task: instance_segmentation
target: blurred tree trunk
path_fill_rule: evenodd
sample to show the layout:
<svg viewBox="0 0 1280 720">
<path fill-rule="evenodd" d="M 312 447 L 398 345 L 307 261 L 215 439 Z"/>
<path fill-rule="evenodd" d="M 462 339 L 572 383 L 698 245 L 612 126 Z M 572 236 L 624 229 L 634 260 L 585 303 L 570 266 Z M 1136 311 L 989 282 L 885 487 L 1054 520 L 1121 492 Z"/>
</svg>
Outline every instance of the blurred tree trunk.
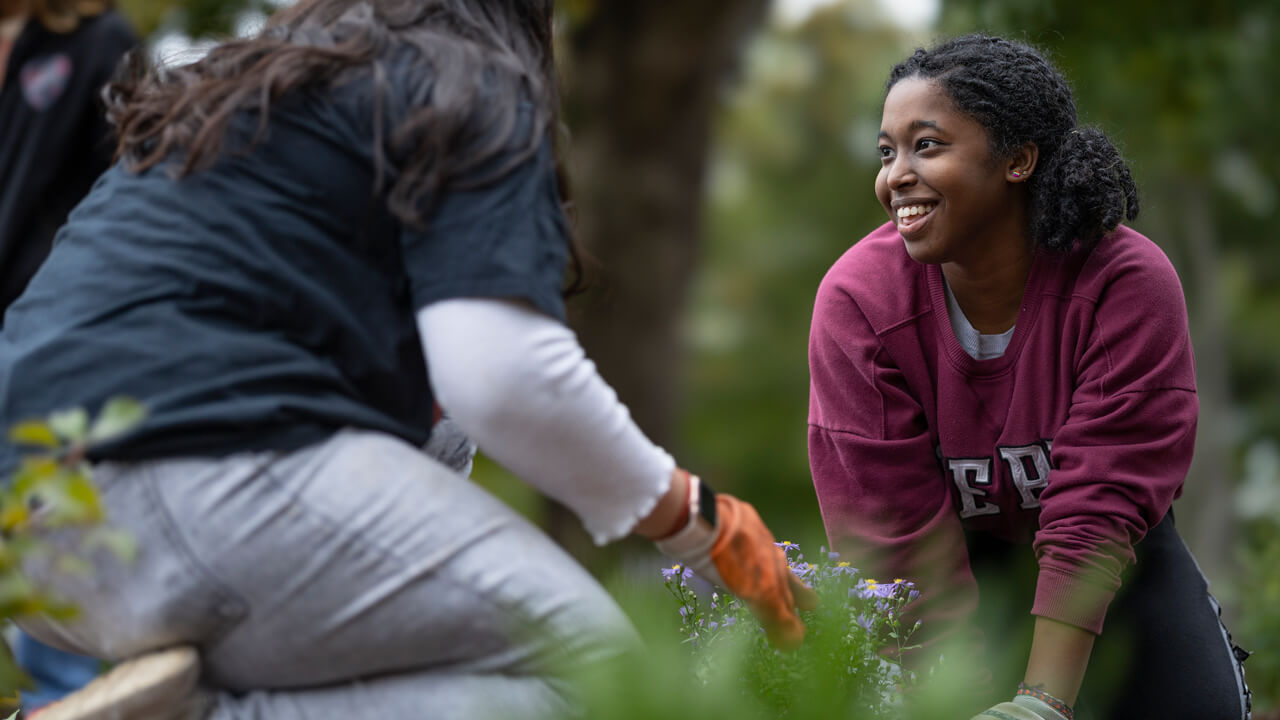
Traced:
<svg viewBox="0 0 1280 720">
<path fill-rule="evenodd" d="M 567 156 L 579 241 L 596 262 L 587 269 L 592 289 L 570 302 L 570 319 L 588 354 L 641 427 L 658 444 L 669 447 L 674 443 L 681 362 L 680 323 L 690 283 L 700 256 L 705 176 L 713 121 L 723 87 L 734 74 L 742 48 L 763 19 L 767 0 L 686 0 L 677 4 L 626 0 L 599 0 L 581 5 L 565 36 L 565 118 L 571 130 Z M 552 507 L 546 516 L 549 533 L 590 566 L 598 567 L 584 533 L 563 508 Z"/>
<path fill-rule="evenodd" d="M 1162 240 L 1173 243 L 1172 254 L 1177 260 L 1186 290 L 1195 355 L 1200 414 L 1194 456 L 1182 497 L 1175 507 L 1179 529 L 1214 588 L 1234 587 L 1235 572 L 1233 550 L 1236 541 L 1234 505 L 1234 488 L 1229 431 L 1230 392 L 1227 335 L 1228 321 L 1218 234 L 1212 213 L 1210 189 L 1202 178 L 1183 177 L 1159 188 L 1171 212 L 1148 213 L 1144 217 L 1174 218 L 1173 227 L 1160 227 Z"/>
</svg>

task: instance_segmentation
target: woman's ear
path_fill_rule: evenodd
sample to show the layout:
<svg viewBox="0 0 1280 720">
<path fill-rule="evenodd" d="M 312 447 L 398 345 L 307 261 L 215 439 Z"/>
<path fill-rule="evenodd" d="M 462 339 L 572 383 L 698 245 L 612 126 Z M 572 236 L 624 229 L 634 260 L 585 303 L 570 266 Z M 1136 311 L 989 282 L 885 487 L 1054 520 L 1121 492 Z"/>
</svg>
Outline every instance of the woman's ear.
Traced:
<svg viewBox="0 0 1280 720">
<path fill-rule="evenodd" d="M 1033 143 L 1027 143 L 1012 154 L 1007 162 L 1006 171 L 1006 179 L 1011 182 L 1023 182 L 1029 179 L 1035 169 L 1038 159 L 1038 147 Z"/>
</svg>

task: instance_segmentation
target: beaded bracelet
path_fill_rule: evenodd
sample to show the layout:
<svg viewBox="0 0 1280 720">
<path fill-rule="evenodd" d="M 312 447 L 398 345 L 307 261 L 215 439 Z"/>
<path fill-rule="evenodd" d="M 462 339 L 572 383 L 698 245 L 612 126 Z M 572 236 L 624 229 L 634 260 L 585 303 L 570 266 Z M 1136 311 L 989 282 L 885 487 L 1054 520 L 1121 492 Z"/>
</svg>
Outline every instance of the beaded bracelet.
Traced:
<svg viewBox="0 0 1280 720">
<path fill-rule="evenodd" d="M 1067 718 L 1067 720 L 1074 720 L 1074 712 L 1072 708 L 1061 700 L 1045 692 L 1038 687 L 1029 686 L 1021 682 L 1014 696 L 1028 696 L 1043 702 Z"/>
</svg>

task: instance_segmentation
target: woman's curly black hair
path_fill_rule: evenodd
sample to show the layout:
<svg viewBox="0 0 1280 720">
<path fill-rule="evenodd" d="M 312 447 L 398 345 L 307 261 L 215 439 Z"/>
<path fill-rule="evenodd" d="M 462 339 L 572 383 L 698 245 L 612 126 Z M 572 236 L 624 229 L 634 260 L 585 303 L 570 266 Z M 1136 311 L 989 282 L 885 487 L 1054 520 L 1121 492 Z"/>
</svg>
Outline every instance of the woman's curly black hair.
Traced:
<svg viewBox="0 0 1280 720">
<path fill-rule="evenodd" d="M 1028 181 L 1030 234 L 1039 245 L 1062 251 L 1095 244 L 1125 219 L 1136 219 L 1139 209 L 1137 190 L 1129 169 L 1118 151 L 1098 128 L 1078 126 L 1075 102 L 1066 80 L 1036 49 L 1016 41 L 980 34 L 969 34 L 945 41 L 928 50 L 921 48 L 892 69 L 885 92 L 902 79 L 916 77 L 938 81 L 958 109 L 979 121 L 989 132 L 993 154 L 1002 158 L 1031 142 L 1040 150 L 1036 170 Z"/>
</svg>

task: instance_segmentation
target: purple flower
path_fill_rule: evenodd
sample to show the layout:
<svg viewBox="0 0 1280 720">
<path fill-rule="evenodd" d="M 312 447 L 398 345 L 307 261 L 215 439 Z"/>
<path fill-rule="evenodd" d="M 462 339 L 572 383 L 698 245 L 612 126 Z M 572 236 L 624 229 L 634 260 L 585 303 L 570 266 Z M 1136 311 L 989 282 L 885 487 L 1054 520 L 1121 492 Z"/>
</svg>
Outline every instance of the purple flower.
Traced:
<svg viewBox="0 0 1280 720">
<path fill-rule="evenodd" d="M 789 564 L 791 570 L 798 578 L 805 579 L 815 571 L 816 567 L 813 563 L 794 562 Z"/>
<path fill-rule="evenodd" d="M 671 580 L 678 577 L 682 581 L 690 579 L 693 575 L 693 571 L 685 565 L 677 564 L 661 570 L 664 579 Z"/>
<path fill-rule="evenodd" d="M 921 593 L 915 589 L 914 583 L 901 579 L 895 579 L 895 586 L 900 590 L 905 590 L 905 596 L 907 601 L 910 602 L 919 598 Z"/>
<path fill-rule="evenodd" d="M 860 597 L 867 599 L 882 599 L 892 597 L 896 589 L 896 584 L 892 583 L 880 583 L 873 579 L 863 579 L 857 584 L 854 589 Z"/>
<path fill-rule="evenodd" d="M 828 567 L 828 573 L 831 575 L 844 575 L 853 576 L 858 573 L 858 569 L 854 567 L 848 561 L 840 561 Z"/>
</svg>

